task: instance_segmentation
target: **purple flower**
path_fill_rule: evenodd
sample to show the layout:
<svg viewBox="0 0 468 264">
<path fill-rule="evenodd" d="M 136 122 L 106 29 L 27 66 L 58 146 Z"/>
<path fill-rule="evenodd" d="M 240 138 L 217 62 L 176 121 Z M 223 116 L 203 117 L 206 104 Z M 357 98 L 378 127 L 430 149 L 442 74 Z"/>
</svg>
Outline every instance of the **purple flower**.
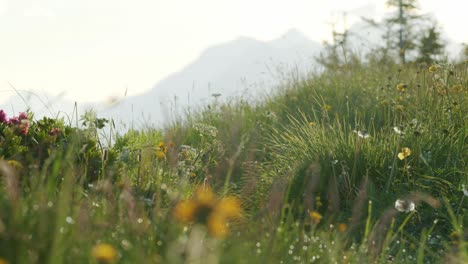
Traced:
<svg viewBox="0 0 468 264">
<path fill-rule="evenodd" d="M 8 119 L 6 113 L 2 110 L 0 110 L 0 123 L 8 123 Z"/>
</svg>

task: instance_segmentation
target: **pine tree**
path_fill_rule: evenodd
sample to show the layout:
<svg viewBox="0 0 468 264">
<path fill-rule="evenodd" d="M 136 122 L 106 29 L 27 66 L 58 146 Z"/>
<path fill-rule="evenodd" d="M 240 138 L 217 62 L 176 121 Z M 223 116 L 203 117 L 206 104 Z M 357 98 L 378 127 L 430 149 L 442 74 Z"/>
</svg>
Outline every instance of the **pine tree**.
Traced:
<svg viewBox="0 0 468 264">
<path fill-rule="evenodd" d="M 419 54 L 416 60 L 417 62 L 421 62 L 430 63 L 439 59 L 441 59 L 441 57 L 444 53 L 444 48 L 445 46 L 440 37 L 440 33 L 437 29 L 435 25 L 426 30 L 426 34 L 422 37 L 419 43 L 418 48 Z"/>
<path fill-rule="evenodd" d="M 388 0 L 387 3 L 388 6 L 397 8 L 399 10 L 394 15 L 384 20 L 384 24 L 388 25 L 392 34 L 389 35 L 393 37 L 389 43 L 389 49 L 397 49 L 401 64 L 402 63 L 406 63 L 406 56 L 408 52 L 414 50 L 417 46 L 415 35 L 413 29 L 417 23 L 422 19 L 422 16 L 416 14 L 418 10 L 417 4 L 417 0 Z"/>
</svg>

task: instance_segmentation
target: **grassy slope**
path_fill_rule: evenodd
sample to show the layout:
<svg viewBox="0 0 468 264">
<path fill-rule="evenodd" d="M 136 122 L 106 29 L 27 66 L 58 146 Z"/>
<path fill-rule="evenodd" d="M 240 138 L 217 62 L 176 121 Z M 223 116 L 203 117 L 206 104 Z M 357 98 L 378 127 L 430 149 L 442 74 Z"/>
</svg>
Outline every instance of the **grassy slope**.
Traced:
<svg viewBox="0 0 468 264">
<path fill-rule="evenodd" d="M 466 260 L 467 212 L 466 199 L 461 191 L 462 184 L 468 185 L 467 151 L 468 75 L 466 63 L 455 67 L 442 66 L 434 74 L 416 66 L 380 65 L 366 65 L 354 63 L 306 79 L 292 80 L 276 94 L 253 106 L 240 100 L 226 104 L 213 104 L 201 111 L 188 116 L 186 123 L 176 122 L 164 131 L 150 130 L 129 133 L 118 138 L 112 150 L 118 157 L 101 180 L 77 185 L 82 176 L 81 164 L 72 162 L 75 151 L 83 146 L 70 147 L 51 156 L 41 170 L 32 169 L 16 188 L 5 184 L 0 193 L 0 256 L 12 263 L 86 263 L 94 261 L 90 252 L 95 243 L 106 242 L 118 250 L 118 263 L 176 263 L 186 261 L 196 263 L 301 263 L 316 261 L 328 263 L 385 262 L 391 258 L 397 263 L 416 263 L 458 261 Z M 231 234 L 224 240 L 211 238 L 203 225 L 176 224 L 172 211 L 177 201 L 190 196 L 195 187 L 201 184 L 210 185 L 219 196 L 235 195 L 242 201 L 244 216 L 231 223 Z M 416 203 L 416 212 L 399 213 L 392 207 L 396 199 L 405 197 Z M 156 157 L 159 141 L 175 143 L 161 160 Z M 402 161 L 396 157 L 403 147 L 409 147 L 413 153 Z M 319 223 L 309 216 L 309 212 L 316 212 L 323 216 Z M 370 138 L 361 138 L 352 130 L 369 132 Z M 404 92 L 398 91 L 396 87 L 401 83 L 406 84 Z M 392 127 L 397 127 L 404 132 L 403 136 L 396 134 Z M 4 179 L 15 179 L 3 169 Z"/>
</svg>

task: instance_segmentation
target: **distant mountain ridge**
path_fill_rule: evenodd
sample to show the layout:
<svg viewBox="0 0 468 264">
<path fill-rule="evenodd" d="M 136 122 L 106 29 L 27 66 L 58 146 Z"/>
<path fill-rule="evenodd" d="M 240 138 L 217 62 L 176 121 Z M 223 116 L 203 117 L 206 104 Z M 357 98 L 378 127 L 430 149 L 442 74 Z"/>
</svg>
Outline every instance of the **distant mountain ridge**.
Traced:
<svg viewBox="0 0 468 264">
<path fill-rule="evenodd" d="M 259 41 L 251 38 L 241 37 L 229 42 L 220 44 L 207 49 L 193 62 L 180 71 L 169 76 L 155 85 L 151 90 L 144 94 L 126 98 L 113 108 L 100 112 L 104 116 L 114 118 L 117 122 L 128 123 L 132 120 L 142 125 L 150 123 L 159 125 L 173 118 L 175 113 L 189 107 L 194 108 L 214 99 L 213 95 L 220 96 L 218 100 L 227 100 L 232 97 L 243 96 L 250 98 L 269 92 L 276 85 L 280 83 L 279 76 L 275 76 L 275 67 L 280 67 L 282 72 L 286 72 L 293 69 L 300 69 L 305 73 L 309 71 L 312 64 L 313 56 L 317 55 L 321 49 L 321 44 L 309 40 L 296 30 L 291 30 L 282 37 L 268 42 Z"/>
</svg>

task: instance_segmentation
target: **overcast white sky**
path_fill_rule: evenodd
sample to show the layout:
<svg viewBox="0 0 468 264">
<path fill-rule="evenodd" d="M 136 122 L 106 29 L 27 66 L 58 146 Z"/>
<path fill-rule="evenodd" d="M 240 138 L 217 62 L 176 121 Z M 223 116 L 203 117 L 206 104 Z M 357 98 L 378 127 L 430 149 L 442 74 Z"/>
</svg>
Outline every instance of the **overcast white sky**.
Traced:
<svg viewBox="0 0 468 264">
<path fill-rule="evenodd" d="M 181 69 L 196 58 L 207 47 L 243 36 L 251 37 L 265 41 L 279 37 L 289 29 L 296 28 L 312 40 L 322 41 L 330 38 L 330 22 L 335 21 L 343 11 L 347 11 L 348 25 L 363 15 L 378 18 L 387 11 L 384 0 L 188 0 L 0 0 L 0 103 L 11 95 L 9 83 L 22 90 L 46 91 L 56 95 L 66 90 L 66 98 L 82 101 L 96 101 L 123 94 L 127 88 L 129 96 L 150 90 L 154 84 L 168 75 Z M 468 22 L 466 13 L 468 2 L 457 0 L 419 0 L 420 6 L 424 12 L 433 13 L 450 38 L 457 42 L 468 42 L 468 33 L 466 29 Z"/>
</svg>

